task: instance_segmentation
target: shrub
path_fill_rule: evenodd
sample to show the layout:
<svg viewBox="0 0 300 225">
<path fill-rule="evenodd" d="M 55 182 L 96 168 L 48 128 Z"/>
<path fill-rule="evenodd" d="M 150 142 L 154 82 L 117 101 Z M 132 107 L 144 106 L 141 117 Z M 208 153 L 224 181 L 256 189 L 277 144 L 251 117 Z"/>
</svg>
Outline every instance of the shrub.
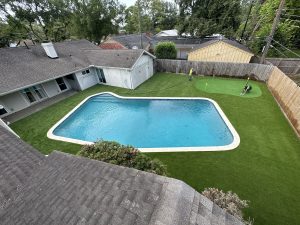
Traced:
<svg viewBox="0 0 300 225">
<path fill-rule="evenodd" d="M 154 51 L 157 58 L 162 59 L 176 59 L 177 53 L 177 51 L 174 43 L 172 42 L 159 42 L 155 48 L 155 51 Z"/>
<path fill-rule="evenodd" d="M 86 145 L 82 147 L 78 154 L 78 155 L 92 159 L 103 161 L 109 163 L 123 166 L 127 167 L 131 167 L 136 169 L 153 173 L 160 175 L 167 175 L 166 166 L 162 164 L 162 162 L 156 159 L 152 159 L 149 157 L 139 152 L 138 150 L 131 146 L 122 145 L 116 142 L 104 141 L 99 141 L 92 145 Z"/>
<path fill-rule="evenodd" d="M 246 222 L 243 218 L 242 208 L 243 209 L 248 207 L 249 200 L 241 200 L 237 194 L 232 192 L 233 191 L 227 191 L 229 192 L 225 193 L 223 191 L 216 188 L 206 188 L 202 193 L 203 195 L 218 205 L 218 206 L 226 211 L 232 215 L 236 217 L 242 221 L 246 224 L 253 224 L 253 222 L 249 218 Z"/>
</svg>

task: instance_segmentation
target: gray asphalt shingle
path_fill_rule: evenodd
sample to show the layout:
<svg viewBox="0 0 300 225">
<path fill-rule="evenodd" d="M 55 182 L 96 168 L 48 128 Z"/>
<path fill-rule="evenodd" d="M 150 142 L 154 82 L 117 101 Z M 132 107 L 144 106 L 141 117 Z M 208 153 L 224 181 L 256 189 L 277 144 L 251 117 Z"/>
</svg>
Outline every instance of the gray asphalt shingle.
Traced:
<svg viewBox="0 0 300 225">
<path fill-rule="evenodd" d="M 14 135 L 1 126 L 0 127 L 0 209 L 7 206 L 18 194 L 18 193 L 23 187 L 27 180 L 40 166 L 44 160 L 45 156 L 40 153 L 29 145 L 25 143 Z"/>
</svg>

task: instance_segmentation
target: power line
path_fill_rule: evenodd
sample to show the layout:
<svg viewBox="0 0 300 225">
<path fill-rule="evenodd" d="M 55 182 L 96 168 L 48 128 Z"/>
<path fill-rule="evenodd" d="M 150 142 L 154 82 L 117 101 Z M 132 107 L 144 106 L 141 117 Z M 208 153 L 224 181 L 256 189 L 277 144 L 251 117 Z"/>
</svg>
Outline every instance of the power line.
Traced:
<svg viewBox="0 0 300 225">
<path fill-rule="evenodd" d="M 293 8 L 291 9 L 282 9 L 285 11 L 290 11 L 288 10 L 292 11 L 296 10 L 300 10 L 300 8 Z"/>
<path fill-rule="evenodd" d="M 268 36 L 266 45 L 264 46 L 264 50 L 261 58 L 260 63 L 264 63 L 270 46 L 271 44 L 272 39 L 275 33 L 275 31 L 279 22 L 281 13 L 285 3 L 285 0 L 281 0 L 277 10 L 277 12 L 273 22 L 271 30 L 269 36 Z"/>
<path fill-rule="evenodd" d="M 280 18 L 282 19 L 295 22 L 300 22 L 300 20 L 298 20 L 287 18 Z"/>
<path fill-rule="evenodd" d="M 300 55 L 286 47 L 277 41 L 272 38 L 273 41 L 278 44 L 282 47 L 291 52 L 300 58 Z"/>
<path fill-rule="evenodd" d="M 300 19 L 300 15 L 296 15 L 284 13 L 282 15 L 288 16 L 299 17 Z"/>
<path fill-rule="evenodd" d="M 276 50 L 281 54 L 287 58 L 290 58 L 288 56 L 283 53 L 283 52 L 278 49 L 273 45 L 271 45 L 271 48 L 274 48 Z"/>
</svg>

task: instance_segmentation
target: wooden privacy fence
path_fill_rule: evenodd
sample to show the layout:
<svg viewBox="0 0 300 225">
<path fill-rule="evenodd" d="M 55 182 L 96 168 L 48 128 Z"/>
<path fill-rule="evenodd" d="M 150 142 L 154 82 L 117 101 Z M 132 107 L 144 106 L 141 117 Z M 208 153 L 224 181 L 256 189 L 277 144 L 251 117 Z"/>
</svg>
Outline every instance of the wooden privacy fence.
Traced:
<svg viewBox="0 0 300 225">
<path fill-rule="evenodd" d="M 288 118 L 300 137 L 300 87 L 279 69 L 275 66 L 271 65 L 255 64 L 234 63 L 212 62 L 204 62 L 180 60 L 157 59 L 155 63 L 157 72 L 188 73 L 191 67 L 197 73 L 195 74 L 210 76 L 214 75 L 218 76 L 222 76 L 243 77 L 247 75 L 254 74 L 258 80 L 267 82 L 268 87 Z"/>
<path fill-rule="evenodd" d="M 267 84 L 269 88 L 278 102 L 298 134 L 299 136 L 300 134 L 300 87 L 294 82 L 286 75 L 280 70 L 276 67 L 275 66 L 267 82 Z"/>
<path fill-rule="evenodd" d="M 276 66 L 283 72 L 287 75 L 293 75 L 300 74 L 300 58 L 267 58 L 266 60 L 271 63 L 275 66 Z"/>
<path fill-rule="evenodd" d="M 252 74 L 254 74 L 258 80 L 264 81 L 268 80 L 269 76 L 273 69 L 272 65 L 255 64 L 243 63 L 236 63 L 214 62 L 208 62 L 194 61 L 180 60 L 158 59 L 156 61 L 156 71 L 159 72 L 187 73 L 188 73 L 191 68 L 193 68 L 193 70 L 196 74 L 210 76 L 214 75 L 219 76 L 224 76 L 243 77 Z"/>
</svg>

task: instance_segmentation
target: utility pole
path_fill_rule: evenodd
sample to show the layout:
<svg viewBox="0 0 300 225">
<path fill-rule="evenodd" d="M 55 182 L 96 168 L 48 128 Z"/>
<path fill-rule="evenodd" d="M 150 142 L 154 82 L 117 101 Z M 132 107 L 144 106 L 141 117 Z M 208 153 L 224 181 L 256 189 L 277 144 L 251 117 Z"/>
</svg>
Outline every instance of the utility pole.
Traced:
<svg viewBox="0 0 300 225">
<path fill-rule="evenodd" d="M 274 19 L 271 31 L 268 37 L 267 38 L 267 42 L 264 48 L 263 53 L 261 58 L 260 63 L 264 63 L 269 49 L 277 26 L 279 22 L 281 13 L 285 3 L 285 0 L 281 0 L 281 1 L 277 10 L 276 15 Z"/>
<path fill-rule="evenodd" d="M 141 14 L 140 10 L 141 12 L 140 4 L 140 0 L 137 0 L 138 8 L 138 12 L 139 26 L 140 37 L 140 41 L 141 49 L 143 49 L 143 40 L 141 39 L 143 39 L 142 35 L 141 26 Z"/>
<path fill-rule="evenodd" d="M 250 16 L 253 5 L 254 0 L 251 0 L 249 9 L 246 21 L 240 38 L 242 40 L 244 35 L 244 31 L 245 32 L 249 17 Z"/>
</svg>

